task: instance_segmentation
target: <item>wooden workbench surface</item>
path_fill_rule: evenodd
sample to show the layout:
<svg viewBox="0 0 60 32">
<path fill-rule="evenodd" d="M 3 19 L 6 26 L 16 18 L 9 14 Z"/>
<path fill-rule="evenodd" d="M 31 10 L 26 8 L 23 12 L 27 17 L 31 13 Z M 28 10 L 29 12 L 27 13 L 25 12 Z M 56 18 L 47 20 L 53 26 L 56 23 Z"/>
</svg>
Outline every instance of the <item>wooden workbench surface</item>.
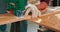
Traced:
<svg viewBox="0 0 60 32">
<path fill-rule="evenodd" d="M 31 18 L 30 16 L 26 16 L 23 18 L 18 18 L 15 16 L 11 14 L 0 14 L 0 25 L 5 24 L 6 24 L 19 21 L 24 20 L 30 20 L 30 21 L 38 24 L 46 27 L 47 28 L 51 29 L 57 31 L 55 30 L 60 31 L 60 20 L 59 15 L 60 17 L 60 11 L 56 12 L 54 12 L 46 14 L 43 15 L 37 18 Z M 41 22 L 37 22 L 38 19 L 41 19 Z M 58 15 L 58 16 L 57 17 L 57 15 Z"/>
</svg>

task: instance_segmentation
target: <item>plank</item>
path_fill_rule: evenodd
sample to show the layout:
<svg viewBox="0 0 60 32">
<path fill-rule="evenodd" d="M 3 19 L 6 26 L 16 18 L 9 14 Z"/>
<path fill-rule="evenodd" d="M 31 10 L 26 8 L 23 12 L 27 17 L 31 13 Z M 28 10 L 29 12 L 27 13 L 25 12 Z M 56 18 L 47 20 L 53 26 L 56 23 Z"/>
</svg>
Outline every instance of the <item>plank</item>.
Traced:
<svg viewBox="0 0 60 32">
<path fill-rule="evenodd" d="M 19 18 L 11 14 L 0 14 L 0 25 L 11 23 L 23 20 L 28 20 L 35 23 L 39 25 L 45 26 L 47 28 L 51 29 L 55 31 L 59 31 L 60 32 L 60 16 L 59 18 L 60 14 L 60 11 L 56 12 L 52 12 L 47 14 L 42 15 L 39 17 L 35 18 L 31 18 L 31 16 L 27 15 L 29 16 L 22 16 L 22 18 Z M 39 20 L 39 21 L 38 22 L 38 20 Z"/>
<path fill-rule="evenodd" d="M 55 31 L 59 31 L 60 32 L 60 11 L 56 12 L 54 12 L 43 15 L 37 18 L 31 19 L 29 20 L 31 21 L 38 24 L 46 27 L 47 28 L 51 29 Z M 37 20 L 40 19 L 39 21 Z"/>
</svg>

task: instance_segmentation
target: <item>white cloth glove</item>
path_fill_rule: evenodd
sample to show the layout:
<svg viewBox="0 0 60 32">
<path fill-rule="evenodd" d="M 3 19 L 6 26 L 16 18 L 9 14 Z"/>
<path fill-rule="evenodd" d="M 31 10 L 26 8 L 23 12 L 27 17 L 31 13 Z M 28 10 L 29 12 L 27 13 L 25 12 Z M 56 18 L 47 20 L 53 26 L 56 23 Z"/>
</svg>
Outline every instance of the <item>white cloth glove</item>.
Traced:
<svg viewBox="0 0 60 32">
<path fill-rule="evenodd" d="M 30 11 L 32 13 L 31 17 L 32 15 L 32 18 L 37 17 L 41 15 L 41 13 L 37 8 L 35 5 L 30 4 L 27 6 L 26 7 L 27 10 L 25 10 L 25 16 L 29 15 Z"/>
</svg>

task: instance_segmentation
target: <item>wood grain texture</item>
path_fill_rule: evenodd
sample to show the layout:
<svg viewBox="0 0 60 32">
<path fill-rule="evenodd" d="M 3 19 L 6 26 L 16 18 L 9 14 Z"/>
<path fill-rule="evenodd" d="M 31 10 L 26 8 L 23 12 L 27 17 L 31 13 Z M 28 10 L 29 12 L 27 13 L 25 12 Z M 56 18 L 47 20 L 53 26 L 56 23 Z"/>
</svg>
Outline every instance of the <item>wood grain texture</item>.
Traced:
<svg viewBox="0 0 60 32">
<path fill-rule="evenodd" d="M 16 16 L 9 14 L 0 14 L 0 25 L 10 23 L 19 21 L 24 20 L 28 20 L 32 22 L 37 23 L 39 25 L 45 26 L 45 27 L 53 30 L 56 31 L 60 32 L 60 19 L 56 18 L 58 17 L 54 15 L 59 14 L 60 14 L 60 11 L 56 12 L 52 12 L 47 14 L 42 15 L 39 17 L 35 18 L 31 18 L 31 16 L 25 16 L 22 18 L 17 18 Z M 38 23 L 39 22 L 34 22 L 38 20 L 38 19 L 42 19 L 42 21 Z"/>
<path fill-rule="evenodd" d="M 41 23 L 38 23 L 38 22 L 34 22 L 40 25 L 45 26 L 47 28 L 54 30 L 54 31 L 59 31 L 60 32 L 60 19 L 57 18 L 57 16 L 55 16 L 56 14 L 60 14 L 60 12 L 52 12 L 53 13 L 45 14 L 45 15 L 43 15 L 39 18 L 38 19 L 42 19 Z M 33 22 L 37 20 L 32 20 Z M 59 15 L 58 15 L 59 16 Z M 59 18 L 60 18 L 60 17 Z"/>
<path fill-rule="evenodd" d="M 30 19 L 31 17 L 30 18 L 26 16 L 25 17 L 21 16 L 24 18 L 20 18 L 15 16 L 11 14 L 0 14 L 0 25 L 11 23 L 23 20 Z"/>
</svg>

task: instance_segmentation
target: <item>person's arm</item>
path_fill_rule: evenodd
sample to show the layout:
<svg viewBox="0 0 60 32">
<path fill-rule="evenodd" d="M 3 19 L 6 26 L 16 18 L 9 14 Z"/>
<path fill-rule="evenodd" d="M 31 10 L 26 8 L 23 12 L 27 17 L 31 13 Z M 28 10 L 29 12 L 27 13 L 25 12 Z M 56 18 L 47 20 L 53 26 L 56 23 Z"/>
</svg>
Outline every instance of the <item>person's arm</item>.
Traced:
<svg viewBox="0 0 60 32">
<path fill-rule="evenodd" d="M 41 15 L 41 13 L 37 8 L 35 5 L 29 4 L 26 6 L 27 11 L 26 9 L 24 13 L 26 15 L 24 16 L 30 15 L 32 18 L 37 17 Z M 27 10 L 27 8 L 28 8 L 28 9 Z"/>
</svg>

